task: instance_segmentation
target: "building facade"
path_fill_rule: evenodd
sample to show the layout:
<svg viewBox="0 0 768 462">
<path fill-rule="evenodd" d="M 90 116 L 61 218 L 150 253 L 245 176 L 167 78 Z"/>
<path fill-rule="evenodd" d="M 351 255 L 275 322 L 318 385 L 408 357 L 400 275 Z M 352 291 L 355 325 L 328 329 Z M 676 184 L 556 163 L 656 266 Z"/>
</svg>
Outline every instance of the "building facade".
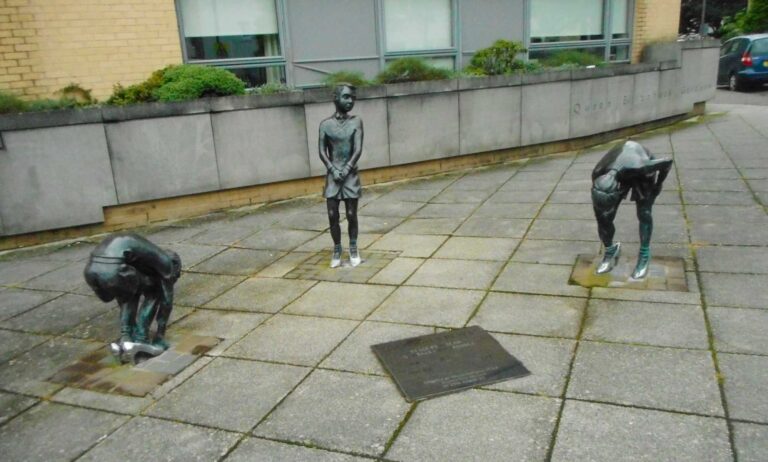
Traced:
<svg viewBox="0 0 768 462">
<path fill-rule="evenodd" d="M 475 52 L 501 38 L 521 42 L 528 48 L 527 59 L 540 59 L 567 48 L 584 51 L 611 62 L 637 61 L 646 43 L 676 39 L 680 12 L 680 0 L 0 0 L 0 88 L 31 98 L 49 96 L 72 82 L 91 90 L 99 100 L 107 97 L 116 83 L 127 85 L 144 80 L 151 72 L 169 64 L 196 63 L 229 68 L 252 87 L 275 81 L 297 87 L 315 87 L 326 74 L 342 70 L 361 71 L 370 79 L 390 61 L 405 56 L 419 56 L 439 66 L 459 70 L 467 65 Z"/>
</svg>

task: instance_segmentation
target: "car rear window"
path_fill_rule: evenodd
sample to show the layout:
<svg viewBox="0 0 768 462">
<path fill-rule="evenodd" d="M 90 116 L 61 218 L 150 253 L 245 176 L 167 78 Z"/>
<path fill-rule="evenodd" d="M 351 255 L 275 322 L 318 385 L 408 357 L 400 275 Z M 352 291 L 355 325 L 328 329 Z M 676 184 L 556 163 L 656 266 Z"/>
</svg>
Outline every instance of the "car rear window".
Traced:
<svg viewBox="0 0 768 462">
<path fill-rule="evenodd" d="M 768 54 L 768 39 L 761 39 L 753 42 L 751 50 L 752 54 L 762 55 L 763 54 Z"/>
</svg>

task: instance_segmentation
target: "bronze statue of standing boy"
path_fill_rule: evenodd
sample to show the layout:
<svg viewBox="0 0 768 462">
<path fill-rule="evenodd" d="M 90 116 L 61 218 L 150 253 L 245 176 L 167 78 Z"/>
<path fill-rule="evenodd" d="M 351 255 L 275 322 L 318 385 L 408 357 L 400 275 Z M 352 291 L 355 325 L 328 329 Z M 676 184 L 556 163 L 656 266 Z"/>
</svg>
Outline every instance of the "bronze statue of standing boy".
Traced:
<svg viewBox="0 0 768 462">
<path fill-rule="evenodd" d="M 340 266 L 342 253 L 339 207 L 340 202 L 344 201 L 348 228 L 350 265 L 357 266 L 362 262 L 357 245 L 358 229 L 357 207 L 362 191 L 357 166 L 358 161 L 362 153 L 363 137 L 363 122 L 358 116 L 348 114 L 355 105 L 356 95 L 356 88 L 350 84 L 343 83 L 335 86 L 334 93 L 335 114 L 320 123 L 318 148 L 320 158 L 327 170 L 324 192 L 330 223 L 330 230 L 334 245 L 330 266 L 334 268 Z"/>
</svg>

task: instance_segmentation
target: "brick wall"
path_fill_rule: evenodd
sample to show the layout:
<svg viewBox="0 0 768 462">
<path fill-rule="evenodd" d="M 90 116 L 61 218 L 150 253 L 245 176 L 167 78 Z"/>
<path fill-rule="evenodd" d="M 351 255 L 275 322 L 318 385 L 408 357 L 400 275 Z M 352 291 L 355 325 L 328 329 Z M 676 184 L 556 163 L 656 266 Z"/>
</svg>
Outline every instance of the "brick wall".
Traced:
<svg viewBox="0 0 768 462">
<path fill-rule="evenodd" d="M 632 62 L 639 62 L 643 47 L 651 43 L 677 40 L 681 10 L 681 0 L 635 0 L 635 8 Z"/>
<path fill-rule="evenodd" d="M 50 97 L 57 90 L 73 82 L 92 90 L 93 96 L 102 100 L 109 96 L 115 83 L 126 85 L 145 80 L 152 71 L 168 65 L 182 63 L 181 46 L 174 4 L 174 0 L 0 0 L 0 89 L 9 89 L 27 98 Z"/>
</svg>

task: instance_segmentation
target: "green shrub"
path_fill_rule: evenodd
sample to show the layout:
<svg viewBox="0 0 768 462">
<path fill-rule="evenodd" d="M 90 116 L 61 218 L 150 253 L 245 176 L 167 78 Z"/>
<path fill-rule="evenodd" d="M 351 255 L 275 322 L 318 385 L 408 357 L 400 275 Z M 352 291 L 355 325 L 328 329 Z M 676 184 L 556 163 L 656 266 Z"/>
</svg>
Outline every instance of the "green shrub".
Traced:
<svg viewBox="0 0 768 462">
<path fill-rule="evenodd" d="M 27 103 L 14 94 L 9 92 L 0 90 L 0 113 L 4 114 L 21 112 L 25 111 L 27 107 Z"/>
<path fill-rule="evenodd" d="M 269 95 L 288 92 L 292 91 L 291 87 L 279 82 L 271 82 L 257 87 L 252 92 L 261 95 Z"/>
<path fill-rule="evenodd" d="M 340 83 L 349 83 L 356 87 L 370 86 L 371 82 L 367 80 L 362 72 L 350 71 L 340 71 L 328 75 L 322 80 L 323 84 L 329 87 L 334 87 Z"/>
<path fill-rule="evenodd" d="M 191 100 L 203 97 L 214 96 L 240 95 L 245 93 L 245 83 L 229 70 L 214 67 L 190 65 L 182 65 L 168 68 L 163 75 L 161 86 L 153 92 L 158 101 L 170 102 Z"/>
<path fill-rule="evenodd" d="M 27 105 L 26 111 L 45 111 L 74 108 L 84 106 L 73 99 L 63 98 L 59 99 L 42 99 L 30 101 Z"/>
<path fill-rule="evenodd" d="M 546 67 L 579 67 L 602 64 L 603 60 L 599 57 L 587 52 L 578 50 L 562 50 L 554 53 L 540 60 L 541 64 Z"/>
<path fill-rule="evenodd" d="M 377 75 L 376 80 L 379 83 L 395 83 L 416 81 L 450 79 L 454 73 L 449 70 L 436 67 L 419 58 L 402 58 L 393 61 L 381 72 Z"/>
<path fill-rule="evenodd" d="M 96 104 L 97 100 L 92 97 L 91 90 L 84 89 L 83 87 L 76 83 L 71 83 L 54 93 L 58 95 L 60 100 L 73 102 L 77 106 L 83 106 Z"/>
<path fill-rule="evenodd" d="M 124 105 L 156 101 L 156 97 L 153 93 L 163 84 L 163 77 L 166 71 L 175 66 L 169 66 L 153 72 L 147 80 L 138 84 L 135 84 L 128 87 L 124 87 L 118 83 L 114 86 L 113 93 L 107 101 L 107 104 L 116 105 L 120 106 Z"/>
<path fill-rule="evenodd" d="M 521 43 L 504 40 L 497 40 L 492 46 L 478 50 L 473 57 L 469 65 L 465 68 L 465 72 L 471 75 L 505 75 L 526 70 L 526 62 L 517 58 L 517 55 L 526 51 Z"/>
<path fill-rule="evenodd" d="M 245 94 L 245 83 L 238 78 L 231 72 L 225 69 L 205 66 L 187 65 L 172 65 L 156 71 L 145 81 L 128 87 L 123 87 L 119 84 L 115 85 L 112 96 L 108 99 L 107 104 L 122 105 L 158 101 L 182 101 L 195 99 L 208 96 L 221 96 Z"/>
</svg>

